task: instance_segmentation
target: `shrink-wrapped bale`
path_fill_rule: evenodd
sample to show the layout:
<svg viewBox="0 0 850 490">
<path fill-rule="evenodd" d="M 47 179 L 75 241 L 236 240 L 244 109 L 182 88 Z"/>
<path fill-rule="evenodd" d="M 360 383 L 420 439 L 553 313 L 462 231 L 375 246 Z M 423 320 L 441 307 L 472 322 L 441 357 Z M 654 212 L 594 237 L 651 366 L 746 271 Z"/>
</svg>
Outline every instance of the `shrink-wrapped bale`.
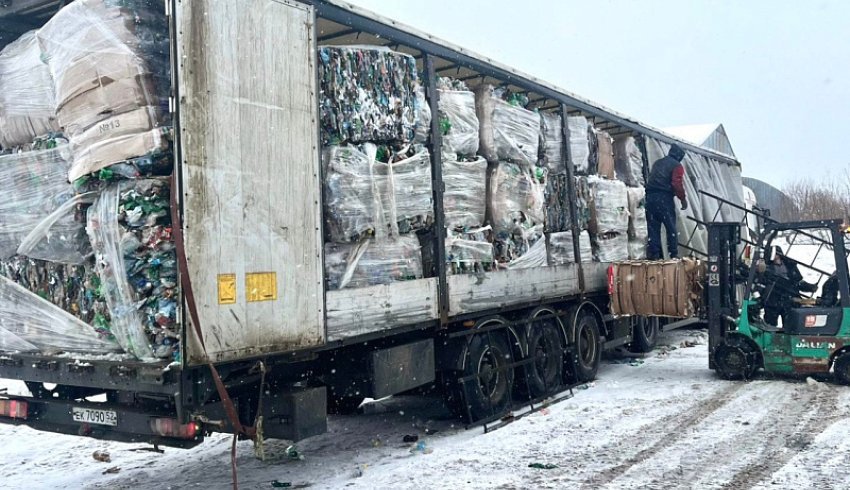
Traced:
<svg viewBox="0 0 850 490">
<path fill-rule="evenodd" d="M 540 148 L 541 160 L 548 170 L 550 175 L 566 173 L 565 161 L 563 153 L 564 152 L 562 118 L 560 114 L 544 112 L 540 114 L 541 118 L 541 144 Z"/>
<path fill-rule="evenodd" d="M 568 176 L 563 174 L 550 174 L 547 177 L 545 191 L 545 228 L 547 232 L 559 232 L 571 229 L 570 214 L 570 204 L 571 198 L 569 194 L 568 180 Z"/>
<path fill-rule="evenodd" d="M 415 91 L 416 126 L 414 140 L 415 144 L 424 144 L 428 141 L 431 129 L 431 113 L 430 106 L 425 96 L 425 92 L 423 86 L 418 86 Z"/>
<path fill-rule="evenodd" d="M 321 135 L 323 144 L 358 143 L 364 142 L 407 143 L 414 141 L 418 125 L 425 125 L 417 120 L 417 92 L 420 85 L 415 59 L 407 54 L 380 47 L 368 46 L 321 46 L 319 50 L 319 64 Z"/>
<path fill-rule="evenodd" d="M 33 259 L 19 255 L 14 257 L 0 261 L 0 274 L 24 288 L 92 326 L 103 338 L 108 338 L 109 311 L 104 299 L 100 293 L 100 282 L 95 272 L 93 260 L 86 260 L 82 265 L 72 265 Z"/>
<path fill-rule="evenodd" d="M 147 0 L 79 0 L 64 6 L 37 34 L 54 82 L 57 118 L 74 146 L 75 161 L 68 175 L 72 180 L 128 159 L 162 151 L 165 143 L 155 129 L 167 125 L 168 101 L 170 86 L 169 35 L 168 20 L 161 15 L 160 6 Z M 144 109 L 129 118 L 120 115 Z M 96 125 L 95 131 L 85 132 Z"/>
<path fill-rule="evenodd" d="M 506 162 L 500 162 L 493 168 L 490 178 L 490 192 L 488 206 L 489 217 L 491 224 L 496 232 L 510 232 L 517 227 L 530 227 L 531 225 L 544 222 L 544 185 L 537 179 L 536 172 L 541 169 L 530 170 L 517 164 Z"/>
<path fill-rule="evenodd" d="M 464 274 L 485 272 L 493 270 L 495 262 L 493 246 L 489 238 L 490 226 L 459 232 L 448 230 L 445 243 L 448 274 Z"/>
<path fill-rule="evenodd" d="M 80 265 L 91 250 L 85 232 L 84 220 L 78 216 L 79 206 L 90 199 L 87 195 L 76 196 L 73 186 L 66 181 L 70 158 L 68 144 L 60 144 L 57 148 L 17 153 L 0 156 L 0 182 L 4 183 L 6 195 L 0 202 L 0 259 L 7 258 L 20 254 L 33 258 Z"/>
<path fill-rule="evenodd" d="M 494 90 L 492 86 L 486 85 L 476 90 L 476 111 L 480 127 L 479 152 L 489 161 L 507 161 L 528 166 L 535 165 L 538 158 L 540 134 L 540 120 L 538 114 L 507 102 L 501 99 L 498 92 Z"/>
<path fill-rule="evenodd" d="M 582 176 L 575 177 L 576 201 L 578 226 L 580 230 L 586 230 L 590 229 L 591 211 L 593 200 L 593 195 L 588 181 L 588 177 Z"/>
<path fill-rule="evenodd" d="M 328 288 L 334 290 L 349 288 L 358 288 L 395 282 L 423 278 L 422 267 L 421 247 L 417 236 L 410 235 L 395 238 L 383 239 L 367 238 L 358 243 L 325 243 L 325 269 Z"/>
<path fill-rule="evenodd" d="M 607 233 L 596 235 L 594 242 L 594 259 L 598 262 L 612 262 L 628 260 L 629 258 L 628 237 L 626 233 Z"/>
<path fill-rule="evenodd" d="M 180 325 L 177 320 L 178 294 L 177 259 L 171 231 L 169 179 L 143 179 L 115 183 L 106 187 L 88 212 L 87 231 L 95 252 L 97 270 L 103 292 L 111 314 L 110 332 L 125 351 L 140 359 L 163 358 L 177 360 L 179 355 Z"/>
<path fill-rule="evenodd" d="M 462 81 L 445 78 L 438 78 L 440 123 L 443 151 L 464 156 L 472 156 L 479 152 L 479 134 L 480 130 L 478 118 L 476 111 L 476 101 L 475 96 Z"/>
<path fill-rule="evenodd" d="M 430 163 L 430 154 L 423 148 L 413 148 L 402 154 L 395 154 L 371 144 L 365 144 L 360 148 L 352 146 L 329 146 L 323 150 L 325 219 L 330 240 L 337 242 L 357 241 L 369 233 L 382 237 L 388 234 L 395 235 L 426 226 L 433 217 Z M 380 157 L 384 161 L 376 161 Z"/>
<path fill-rule="evenodd" d="M 629 221 L 628 232 L 629 242 L 628 246 L 629 250 L 629 258 L 635 260 L 646 258 L 646 248 L 648 236 L 645 202 L 645 189 L 642 187 L 632 187 L 627 190 L 628 194 Z"/>
<path fill-rule="evenodd" d="M 569 154 L 570 160 L 574 168 L 575 173 L 581 175 L 587 175 L 591 173 L 589 164 L 590 148 L 588 136 L 589 132 L 589 124 L 586 118 L 582 116 L 568 116 L 567 121 L 570 153 Z"/>
<path fill-rule="evenodd" d="M 507 269 L 525 269 L 530 268 L 543 267 L 548 265 L 547 248 L 546 249 L 545 239 L 539 238 L 534 242 L 520 255 L 516 258 L 510 261 L 507 265 Z"/>
<path fill-rule="evenodd" d="M 615 165 L 617 177 L 631 187 L 644 186 L 643 161 L 643 156 L 641 151 L 636 142 L 635 138 L 631 136 L 620 136 L 614 140 L 614 147 Z"/>
<path fill-rule="evenodd" d="M 549 234 L 549 252 L 553 266 L 576 262 L 573 241 L 573 235 L 571 231 L 555 233 Z M 588 231 L 582 231 L 579 236 L 579 251 L 582 262 L 591 262 L 593 259 L 593 254 L 592 243 Z"/>
<path fill-rule="evenodd" d="M 55 115 L 55 98 L 53 90 L 53 84 L 48 67 L 42 60 L 41 50 L 34 30 L 24 34 L 18 39 L 5 47 L 0 54 L 0 147 L 9 148 L 30 143 L 35 137 L 60 130 Z"/>
<path fill-rule="evenodd" d="M 470 160 L 459 158 L 452 154 L 444 154 L 442 161 L 442 174 L 445 187 L 443 195 L 444 209 L 446 228 L 454 228 L 479 227 L 484 223 L 486 208 L 486 191 L 487 161 L 482 157 L 474 157 Z"/>
<path fill-rule="evenodd" d="M 616 233 L 626 236 L 628 229 L 628 198 L 627 187 L 621 181 L 603 179 L 596 177 L 589 177 L 588 182 L 592 196 L 590 226 L 591 233 L 599 235 L 609 233 Z"/>
<path fill-rule="evenodd" d="M 493 243 L 496 262 L 503 268 L 516 268 L 535 267 L 541 265 L 545 265 L 545 261 L 541 264 L 539 257 L 532 256 L 520 261 L 523 256 L 532 251 L 539 254 L 539 248 L 534 248 L 538 242 L 545 242 L 542 225 L 528 226 L 516 225 L 513 230 L 496 232 Z"/>
<path fill-rule="evenodd" d="M 0 351 L 40 352 L 46 354 L 57 354 L 62 352 L 104 354 L 120 351 L 120 347 L 113 341 L 99 337 L 93 328 L 64 310 L 6 278 L 0 276 Z"/>
<path fill-rule="evenodd" d="M 596 172 L 601 177 L 613 180 L 617 177 L 615 170 L 615 165 L 613 145 L 613 140 L 607 132 L 594 130 L 596 145 Z"/>
</svg>

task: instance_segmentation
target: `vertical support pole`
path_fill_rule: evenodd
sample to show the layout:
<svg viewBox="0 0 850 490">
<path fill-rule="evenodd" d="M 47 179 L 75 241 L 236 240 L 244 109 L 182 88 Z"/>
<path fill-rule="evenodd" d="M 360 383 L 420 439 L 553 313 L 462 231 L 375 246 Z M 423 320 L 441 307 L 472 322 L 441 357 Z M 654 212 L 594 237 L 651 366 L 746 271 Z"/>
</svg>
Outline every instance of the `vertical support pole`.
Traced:
<svg viewBox="0 0 850 490">
<path fill-rule="evenodd" d="M 429 148 L 431 159 L 432 188 L 434 207 L 435 267 L 438 280 L 438 303 L 440 319 L 440 327 L 444 328 L 448 322 L 448 291 L 446 265 L 446 253 L 445 246 L 446 234 L 443 195 L 445 190 L 442 175 L 442 137 L 439 124 L 439 92 L 437 88 L 437 77 L 433 58 L 430 54 L 426 54 L 424 60 L 426 93 L 431 113 L 430 141 Z"/>
<path fill-rule="evenodd" d="M 836 272 L 838 279 L 841 308 L 846 308 L 850 307 L 850 284 L 847 283 L 850 278 L 850 272 L 848 272 L 847 251 L 846 253 L 843 231 L 837 223 L 832 225 L 832 240 L 835 264 L 836 264 Z"/>
<path fill-rule="evenodd" d="M 570 222 L 573 239 L 573 243 L 574 255 L 578 273 L 579 289 L 582 296 L 585 292 L 585 282 L 584 278 L 582 260 L 580 252 L 580 241 L 581 231 L 578 225 L 577 206 L 577 191 L 575 183 L 575 174 L 570 152 L 570 146 L 569 141 L 570 137 L 568 124 L 567 120 L 568 116 L 568 110 L 566 104 L 561 104 L 563 145 L 564 149 L 562 153 L 565 160 L 565 167 L 567 171 L 567 183 L 568 189 L 570 216 Z"/>
</svg>

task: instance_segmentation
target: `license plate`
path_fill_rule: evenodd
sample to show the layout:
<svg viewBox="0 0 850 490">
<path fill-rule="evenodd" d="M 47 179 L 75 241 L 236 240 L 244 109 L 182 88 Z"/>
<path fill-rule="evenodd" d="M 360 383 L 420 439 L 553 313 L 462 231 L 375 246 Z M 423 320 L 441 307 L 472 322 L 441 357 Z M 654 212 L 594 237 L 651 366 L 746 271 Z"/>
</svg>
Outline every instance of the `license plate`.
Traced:
<svg viewBox="0 0 850 490">
<path fill-rule="evenodd" d="M 109 410 L 101 410 L 75 407 L 72 410 L 72 416 L 74 421 L 82 423 L 113 426 L 117 426 L 117 412 Z"/>
</svg>

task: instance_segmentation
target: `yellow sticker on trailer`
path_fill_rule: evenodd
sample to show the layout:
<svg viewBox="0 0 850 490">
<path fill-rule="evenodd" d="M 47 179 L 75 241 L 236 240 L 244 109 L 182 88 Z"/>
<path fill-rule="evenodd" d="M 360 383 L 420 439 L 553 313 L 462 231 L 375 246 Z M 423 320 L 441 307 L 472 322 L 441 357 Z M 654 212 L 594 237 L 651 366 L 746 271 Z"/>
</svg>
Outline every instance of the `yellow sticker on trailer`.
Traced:
<svg viewBox="0 0 850 490">
<path fill-rule="evenodd" d="M 276 272 L 256 272 L 256 273 L 246 273 L 246 298 L 248 302 L 272 301 L 277 299 L 277 289 Z"/>
<path fill-rule="evenodd" d="M 236 274 L 218 274 L 218 303 L 223 305 L 226 304 L 235 304 L 237 296 L 237 287 Z"/>
</svg>

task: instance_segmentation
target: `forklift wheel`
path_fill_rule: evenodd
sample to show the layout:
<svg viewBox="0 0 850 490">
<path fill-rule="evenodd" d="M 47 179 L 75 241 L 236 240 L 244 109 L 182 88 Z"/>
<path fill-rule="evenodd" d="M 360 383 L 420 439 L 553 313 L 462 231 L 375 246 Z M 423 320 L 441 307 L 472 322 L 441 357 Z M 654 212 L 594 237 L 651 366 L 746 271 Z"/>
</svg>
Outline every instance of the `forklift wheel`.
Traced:
<svg viewBox="0 0 850 490">
<path fill-rule="evenodd" d="M 846 351 L 838 355 L 835 360 L 833 365 L 834 373 L 837 382 L 844 385 L 850 385 L 850 351 Z"/>
<path fill-rule="evenodd" d="M 717 372 L 724 378 L 731 380 L 750 379 L 758 368 L 755 354 L 749 351 L 743 346 L 725 342 L 716 347 L 714 354 L 714 358 Z"/>
</svg>

